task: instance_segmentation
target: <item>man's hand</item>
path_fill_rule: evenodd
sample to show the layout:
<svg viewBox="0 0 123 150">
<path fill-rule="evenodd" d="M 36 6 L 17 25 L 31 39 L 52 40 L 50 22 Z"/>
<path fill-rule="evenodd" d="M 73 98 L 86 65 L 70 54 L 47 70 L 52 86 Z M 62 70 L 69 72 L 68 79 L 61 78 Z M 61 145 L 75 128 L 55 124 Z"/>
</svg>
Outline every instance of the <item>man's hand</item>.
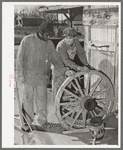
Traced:
<svg viewBox="0 0 123 150">
<path fill-rule="evenodd" d="M 86 66 L 82 67 L 78 66 L 77 69 L 79 71 L 86 73 L 90 72 L 90 69 L 87 67 Z"/>
<path fill-rule="evenodd" d="M 94 67 L 89 65 L 90 66 L 88 66 L 90 70 L 95 70 L 95 68 Z"/>
<path fill-rule="evenodd" d="M 89 64 L 84 65 L 89 68 L 91 70 L 95 70 L 95 68 Z"/>
<path fill-rule="evenodd" d="M 65 73 L 65 75 L 69 77 L 70 76 L 72 76 L 75 72 L 71 70 L 67 70 Z"/>
</svg>

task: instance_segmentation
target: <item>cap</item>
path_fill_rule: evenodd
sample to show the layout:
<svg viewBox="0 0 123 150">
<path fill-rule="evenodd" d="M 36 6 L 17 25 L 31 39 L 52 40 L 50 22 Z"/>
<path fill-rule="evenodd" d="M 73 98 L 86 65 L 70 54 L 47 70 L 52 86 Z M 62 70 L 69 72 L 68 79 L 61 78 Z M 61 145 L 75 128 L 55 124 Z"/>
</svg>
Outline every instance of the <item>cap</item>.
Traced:
<svg viewBox="0 0 123 150">
<path fill-rule="evenodd" d="M 48 21 L 46 20 L 42 20 L 44 21 L 40 24 L 39 29 L 45 31 L 47 30 Z"/>
<path fill-rule="evenodd" d="M 77 33 L 75 29 L 73 28 L 67 28 L 63 30 L 63 36 L 73 36 L 73 37 L 77 35 Z"/>
</svg>

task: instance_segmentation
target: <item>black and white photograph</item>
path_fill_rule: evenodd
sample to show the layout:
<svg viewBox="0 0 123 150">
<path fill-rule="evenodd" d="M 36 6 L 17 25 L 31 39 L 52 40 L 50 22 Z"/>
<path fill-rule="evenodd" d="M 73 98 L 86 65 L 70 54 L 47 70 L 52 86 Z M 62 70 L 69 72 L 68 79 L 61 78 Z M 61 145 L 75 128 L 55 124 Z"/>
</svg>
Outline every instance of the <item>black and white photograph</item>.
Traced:
<svg viewBox="0 0 123 150">
<path fill-rule="evenodd" d="M 4 100 L 11 94 L 9 101 L 3 102 L 3 118 L 8 117 L 6 112 L 7 108 L 11 111 L 12 117 L 8 118 L 13 122 L 9 125 L 12 126 L 12 130 L 6 131 L 7 123 L 7 118 L 2 120 L 3 129 L 5 134 L 3 138 L 3 146 L 7 147 L 28 148 L 99 148 L 120 148 L 121 128 L 120 119 L 121 115 L 120 80 L 120 61 L 121 51 L 120 47 L 121 35 L 120 31 L 121 29 L 121 2 L 46 2 L 7 2 L 3 4 L 3 19 L 2 24 L 4 51 L 2 50 L 3 57 L 4 59 L 3 66 L 6 64 L 9 70 L 7 75 L 9 79 L 7 84 L 8 94 L 4 94 Z M 8 133 L 10 136 L 11 132 L 13 136 L 12 138 L 13 143 L 9 145 L 8 140 L 4 141 Z M 10 45 L 4 42 L 5 38 L 10 42 Z M 5 78 L 5 70 L 3 68 L 3 81 Z M 10 36 L 5 36 L 8 32 L 9 31 Z M 11 9 L 11 16 L 9 13 L 9 9 Z M 12 19 L 11 23 L 8 22 Z M 5 56 L 6 52 L 8 57 Z M 7 26 L 3 26 L 7 23 Z"/>
</svg>

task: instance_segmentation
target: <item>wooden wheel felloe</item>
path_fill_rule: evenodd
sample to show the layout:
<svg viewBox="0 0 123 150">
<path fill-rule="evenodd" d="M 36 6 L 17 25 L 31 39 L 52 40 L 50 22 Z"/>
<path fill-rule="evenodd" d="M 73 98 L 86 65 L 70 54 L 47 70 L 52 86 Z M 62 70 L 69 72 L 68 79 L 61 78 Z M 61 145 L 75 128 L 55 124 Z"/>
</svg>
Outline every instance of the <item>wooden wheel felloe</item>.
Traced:
<svg viewBox="0 0 123 150">
<path fill-rule="evenodd" d="M 79 129 L 87 127 L 90 119 L 96 116 L 100 116 L 103 117 L 107 112 L 111 112 L 113 108 L 115 98 L 113 85 L 112 84 L 110 80 L 105 74 L 95 70 L 91 70 L 90 72 L 85 74 L 81 72 L 79 72 L 70 77 L 67 78 L 58 90 L 55 101 L 56 115 L 57 116 L 59 121 L 64 128 L 68 130 L 73 129 Z"/>
</svg>

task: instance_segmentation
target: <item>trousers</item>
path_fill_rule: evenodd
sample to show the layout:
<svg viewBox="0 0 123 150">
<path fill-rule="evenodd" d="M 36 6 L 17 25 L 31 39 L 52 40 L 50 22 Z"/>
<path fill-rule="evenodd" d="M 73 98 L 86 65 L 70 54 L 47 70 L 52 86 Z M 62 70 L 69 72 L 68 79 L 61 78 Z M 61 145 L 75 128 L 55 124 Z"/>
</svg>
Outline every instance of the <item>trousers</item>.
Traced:
<svg viewBox="0 0 123 150">
<path fill-rule="evenodd" d="M 52 80 L 52 91 L 53 101 L 55 101 L 56 95 L 60 86 L 61 86 L 65 79 L 66 78 L 62 75 L 57 76 L 57 75 L 54 74 Z"/>
<path fill-rule="evenodd" d="M 43 84 L 45 85 L 39 85 L 35 86 L 31 85 L 25 83 L 24 85 L 23 92 L 23 104 L 25 112 L 25 116 L 29 124 L 30 124 L 34 121 L 35 105 L 36 103 L 36 114 L 38 114 L 38 117 L 39 123 L 43 124 L 44 123 L 47 121 L 47 85 Z"/>
</svg>

